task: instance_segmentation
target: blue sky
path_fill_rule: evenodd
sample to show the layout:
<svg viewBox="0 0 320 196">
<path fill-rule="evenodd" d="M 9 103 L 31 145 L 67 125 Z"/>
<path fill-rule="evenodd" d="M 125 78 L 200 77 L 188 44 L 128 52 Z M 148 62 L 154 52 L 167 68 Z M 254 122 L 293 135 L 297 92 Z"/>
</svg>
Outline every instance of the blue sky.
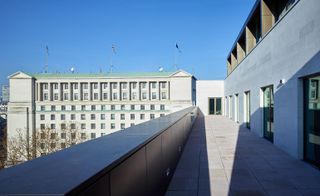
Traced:
<svg viewBox="0 0 320 196">
<path fill-rule="evenodd" d="M 182 53 L 176 53 L 176 60 L 178 67 L 194 74 L 199 79 L 224 79 L 226 74 L 226 57 L 253 5 L 256 0 L 120 0 L 90 1 L 68 0 L 30 0 L 26 1 L 20 0 L 0 0 L 0 84 L 8 83 L 7 76 L 19 70 L 35 73 L 44 72 L 46 44 L 49 48 L 49 72 L 68 72 L 72 66 L 78 72 L 91 73 L 108 70 L 112 53 L 111 45 L 116 44 L 116 53 L 113 58 L 114 66 L 114 72 L 155 71 L 161 66 L 168 71 L 174 70 L 175 43 L 178 43 Z"/>
</svg>

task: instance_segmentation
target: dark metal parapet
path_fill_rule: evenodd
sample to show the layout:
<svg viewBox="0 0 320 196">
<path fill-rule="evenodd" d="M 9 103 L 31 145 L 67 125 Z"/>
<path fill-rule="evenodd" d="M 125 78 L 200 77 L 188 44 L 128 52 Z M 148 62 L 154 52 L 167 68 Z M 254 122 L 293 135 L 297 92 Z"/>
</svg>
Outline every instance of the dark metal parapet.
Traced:
<svg viewBox="0 0 320 196">
<path fill-rule="evenodd" d="M 197 107 L 191 107 L 168 115 L 97 139 L 89 141 L 49 155 L 35 159 L 13 167 L 4 170 L 0 172 L 0 195 L 24 194 L 29 195 L 164 195 L 182 151 L 185 142 L 197 115 Z"/>
</svg>

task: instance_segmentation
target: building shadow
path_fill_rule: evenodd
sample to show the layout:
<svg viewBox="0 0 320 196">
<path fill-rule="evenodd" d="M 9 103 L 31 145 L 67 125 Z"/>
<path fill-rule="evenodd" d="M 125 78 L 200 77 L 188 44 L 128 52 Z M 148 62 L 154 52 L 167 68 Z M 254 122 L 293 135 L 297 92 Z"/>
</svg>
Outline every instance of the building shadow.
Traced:
<svg viewBox="0 0 320 196">
<path fill-rule="evenodd" d="M 313 165 L 303 161 L 304 157 L 304 90 L 303 83 L 305 77 L 320 73 L 319 65 L 320 61 L 320 51 L 318 51 L 305 65 L 289 78 L 284 84 L 274 85 L 274 138 L 273 142 L 264 138 L 263 113 L 264 108 L 260 107 L 251 113 L 251 129 L 246 129 L 246 123 L 237 124 L 237 128 L 231 131 L 235 132 L 234 154 L 232 165 L 229 172 L 226 168 L 226 174 L 229 179 L 229 188 L 228 195 L 319 195 L 320 179 L 320 170 Z M 233 120 L 229 119 L 230 123 L 235 124 Z M 224 155 L 221 155 L 224 163 Z"/>
</svg>

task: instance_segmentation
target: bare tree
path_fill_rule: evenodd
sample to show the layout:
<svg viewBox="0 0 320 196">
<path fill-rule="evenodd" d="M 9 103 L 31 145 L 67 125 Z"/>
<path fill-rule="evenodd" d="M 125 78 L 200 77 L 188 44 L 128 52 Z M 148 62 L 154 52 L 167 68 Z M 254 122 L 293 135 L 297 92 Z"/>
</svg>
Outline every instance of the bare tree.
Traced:
<svg viewBox="0 0 320 196">
<path fill-rule="evenodd" d="M 26 135 L 26 131 L 18 130 L 16 135 L 7 139 L 7 144 L 8 153 L 7 158 L 7 162 L 6 167 L 18 164 L 22 162 L 30 160 L 36 157 L 47 155 L 49 154 L 82 142 L 86 141 L 86 133 L 80 133 L 77 124 L 73 122 L 65 122 L 61 124 L 61 130 L 51 129 L 48 125 L 43 129 L 38 130 L 37 129 L 33 139 L 31 135 L 29 137 Z"/>
</svg>

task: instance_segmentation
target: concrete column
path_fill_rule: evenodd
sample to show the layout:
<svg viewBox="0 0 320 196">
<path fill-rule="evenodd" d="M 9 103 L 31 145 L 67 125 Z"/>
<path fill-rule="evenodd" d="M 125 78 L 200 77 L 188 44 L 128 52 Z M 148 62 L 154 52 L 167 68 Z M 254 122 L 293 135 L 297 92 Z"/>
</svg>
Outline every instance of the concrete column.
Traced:
<svg viewBox="0 0 320 196">
<path fill-rule="evenodd" d="M 245 51 L 244 50 L 238 42 L 237 44 L 237 49 L 236 47 L 237 51 L 237 60 L 239 64 L 244 58 L 245 56 Z"/>
</svg>

